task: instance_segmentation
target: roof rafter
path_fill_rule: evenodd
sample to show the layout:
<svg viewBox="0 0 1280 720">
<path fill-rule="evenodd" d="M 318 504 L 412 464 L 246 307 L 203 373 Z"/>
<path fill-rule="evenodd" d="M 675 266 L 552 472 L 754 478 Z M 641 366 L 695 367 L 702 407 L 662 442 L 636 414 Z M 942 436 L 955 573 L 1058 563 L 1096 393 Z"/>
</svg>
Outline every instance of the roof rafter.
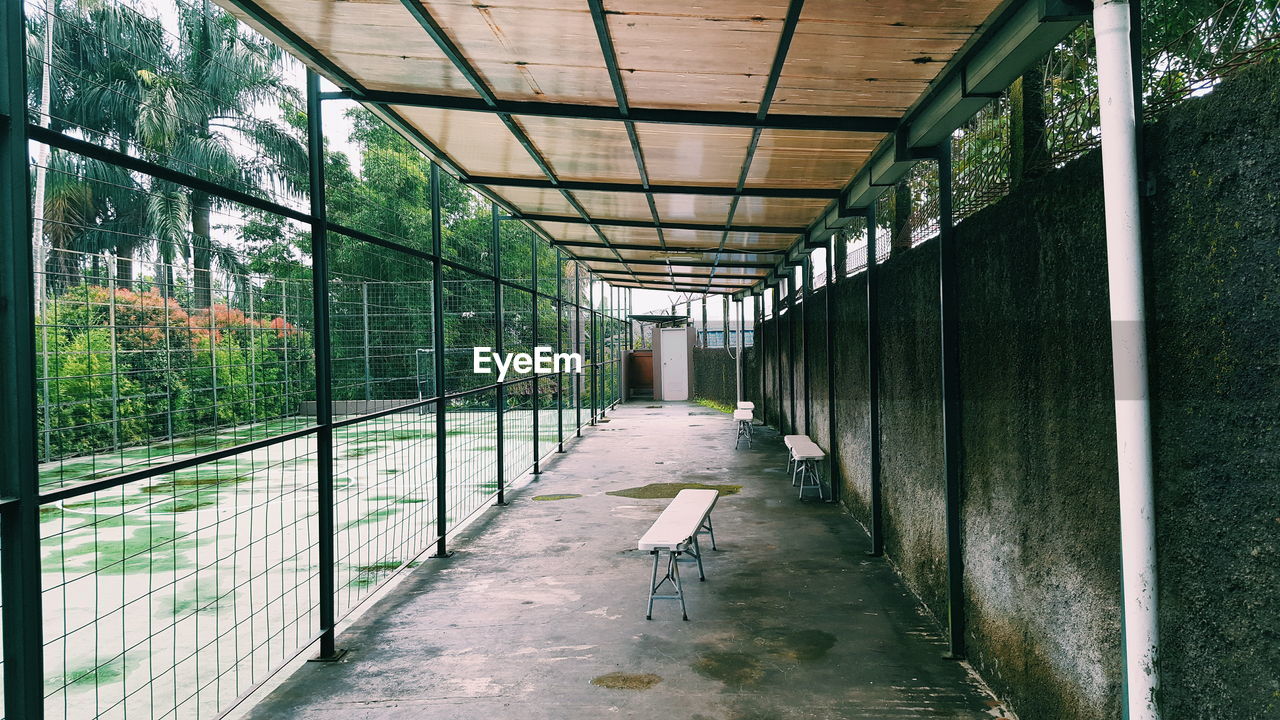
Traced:
<svg viewBox="0 0 1280 720">
<path fill-rule="evenodd" d="M 783 226 L 749 225 L 728 226 L 721 223 L 668 222 L 663 220 L 656 229 L 671 229 L 720 232 L 724 231 L 733 232 L 766 233 L 797 235 L 804 232 L 807 228 L 803 226 Z M 570 216 L 536 213 L 522 213 L 515 217 L 524 220 L 538 222 L 549 222 L 573 224 L 580 224 L 587 222 L 576 216 Z M 596 225 L 610 227 L 655 228 L 654 222 L 639 220 L 593 218 L 590 222 Z"/>
<path fill-rule="evenodd" d="M 788 114 L 765 114 L 723 111 L 663 109 L 659 108 L 631 108 L 620 103 L 618 107 L 553 102 L 496 100 L 492 106 L 482 99 L 449 95 L 373 90 L 360 92 L 342 92 L 327 94 L 326 98 L 348 99 L 374 104 L 475 112 L 498 113 L 566 119 L 575 119 L 741 128 L 883 134 L 895 131 L 900 123 L 897 117 Z"/>
<path fill-rule="evenodd" d="M 726 197 L 758 197 L 767 198 L 832 200 L 840 197 L 841 189 L 780 187 L 739 187 L 700 185 L 664 185 L 650 184 L 648 188 L 639 183 L 558 180 L 554 183 L 544 179 L 495 176 L 468 175 L 462 178 L 467 184 L 501 187 L 516 187 L 538 189 L 562 189 L 574 191 L 625 192 L 642 193 L 700 195 Z"/>
</svg>

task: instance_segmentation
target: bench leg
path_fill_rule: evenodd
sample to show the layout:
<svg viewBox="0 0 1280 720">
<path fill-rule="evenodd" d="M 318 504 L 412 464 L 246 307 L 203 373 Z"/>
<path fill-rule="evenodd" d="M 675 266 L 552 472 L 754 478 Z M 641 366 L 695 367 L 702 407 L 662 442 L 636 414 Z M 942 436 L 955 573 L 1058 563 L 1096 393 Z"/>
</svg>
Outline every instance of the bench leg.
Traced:
<svg viewBox="0 0 1280 720">
<path fill-rule="evenodd" d="M 703 531 L 704 527 L 711 539 L 712 547 L 712 551 L 718 551 L 716 545 L 712 523 L 710 514 L 708 514 L 704 520 L 703 525 L 699 528 L 699 532 Z"/>
<path fill-rule="evenodd" d="M 669 551 L 666 572 L 663 578 L 659 579 L 657 574 L 661 556 L 661 551 L 656 550 L 651 553 L 654 557 L 646 619 L 652 621 L 653 600 L 658 599 L 678 599 L 681 604 L 683 620 L 688 620 L 687 611 L 679 573 L 679 557 L 680 551 Z M 669 580 L 675 589 L 675 595 L 657 595 L 659 588 Z M 701 567 L 700 557 L 698 561 Z"/>
<path fill-rule="evenodd" d="M 696 560 L 699 572 L 699 581 L 705 581 L 706 579 L 702 559 L 702 554 L 698 540 L 698 534 L 696 531 L 692 539 L 692 554 Z"/>
<path fill-rule="evenodd" d="M 659 559 L 659 555 L 658 551 L 653 551 L 653 564 L 647 610 L 646 619 L 651 620 L 652 614 L 653 604 L 658 585 L 657 574 Z"/>
<path fill-rule="evenodd" d="M 688 621 L 687 611 L 685 603 L 685 599 L 680 578 L 678 562 L 676 560 L 677 553 L 673 551 L 670 555 L 668 574 L 672 577 L 676 590 L 676 595 L 680 600 L 682 612 L 682 620 Z M 701 563 L 699 558 L 699 565 Z"/>
</svg>

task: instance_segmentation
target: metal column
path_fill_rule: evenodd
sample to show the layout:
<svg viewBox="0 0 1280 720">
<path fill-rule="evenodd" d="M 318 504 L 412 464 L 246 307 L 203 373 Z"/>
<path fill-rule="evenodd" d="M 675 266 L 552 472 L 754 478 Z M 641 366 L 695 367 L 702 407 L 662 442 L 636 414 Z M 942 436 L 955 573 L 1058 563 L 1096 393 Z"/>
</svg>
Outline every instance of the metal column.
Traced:
<svg viewBox="0 0 1280 720">
<path fill-rule="evenodd" d="M 505 315 L 504 311 L 501 256 L 501 223 L 497 203 L 491 203 L 491 228 L 492 242 L 495 333 L 495 350 L 499 356 L 504 355 Z M 496 471 L 498 489 L 497 490 L 496 505 L 507 505 L 505 498 L 505 407 L 506 403 L 505 382 L 498 382 L 495 391 L 496 423 L 496 437 L 495 448 L 497 456 Z"/>
<path fill-rule="evenodd" d="M 0 290 L 0 426 L 7 430 L 0 434 L 0 567 L 3 579 L 4 716 L 8 718 L 43 719 L 43 662 L 38 480 L 35 422 L 37 416 L 34 323 L 32 225 L 26 124 L 25 61 L 26 37 L 22 2 L 9 1 L 0 10 L 0 152 Z"/>
<path fill-rule="evenodd" d="M 532 309 L 531 313 L 532 335 L 532 343 L 534 350 L 538 346 L 539 340 L 539 305 L 540 299 L 538 277 L 538 257 L 537 246 L 538 236 L 529 229 L 531 260 L 531 283 L 533 291 L 531 295 Z M 541 379 L 538 375 L 535 367 L 531 382 L 532 388 L 531 398 L 532 418 L 532 475 L 541 475 L 540 462 L 539 423 L 540 401 L 540 389 Z"/>
<path fill-rule="evenodd" d="M 774 321 L 774 344 L 776 385 L 775 392 L 777 399 L 777 411 L 778 421 L 777 428 L 780 433 L 786 434 L 785 418 L 783 412 L 782 337 L 781 326 L 782 290 L 785 285 L 785 279 L 780 279 L 778 284 L 774 289 L 773 315 Z"/>
<path fill-rule="evenodd" d="M 824 344 L 826 355 L 826 377 L 828 388 L 828 470 L 827 474 L 831 485 L 831 502 L 836 503 L 840 502 L 840 491 L 841 485 L 836 474 L 837 440 L 836 404 L 837 400 L 835 372 L 834 318 L 833 320 L 835 285 L 835 258 L 834 246 L 836 242 L 834 238 L 826 253 L 827 269 L 827 282 L 824 290 L 825 312 L 825 337 Z"/>
<path fill-rule="evenodd" d="M 574 262 L 574 341 L 575 350 L 581 357 L 583 335 L 582 322 L 581 293 L 581 266 Z M 582 373 L 578 373 L 574 380 L 575 393 L 574 394 L 576 418 L 575 425 L 575 437 L 581 437 L 582 419 L 582 397 L 584 390 Z M 588 370 L 584 357 L 583 370 Z"/>
<path fill-rule="evenodd" d="M 811 422 L 811 401 L 810 334 L 808 330 L 809 305 L 813 292 L 812 286 L 813 278 L 811 257 L 806 254 L 801 267 L 802 276 L 801 293 L 802 300 L 800 318 L 800 346 L 802 357 L 801 369 L 804 394 L 803 405 L 804 433 L 812 438 L 813 432 Z"/>
<path fill-rule="evenodd" d="M 447 418 L 444 398 L 445 390 L 445 346 L 444 337 L 442 240 L 439 166 L 433 161 L 430 168 L 430 191 L 432 246 L 434 255 L 432 262 L 433 274 L 432 293 L 433 333 L 436 428 L 436 503 L 437 547 L 433 557 L 442 558 L 450 555 L 447 549 Z"/>
<path fill-rule="evenodd" d="M 762 291 L 759 295 L 755 295 L 753 323 L 755 331 L 753 338 L 753 353 L 756 358 L 758 381 L 758 397 L 761 413 L 761 419 L 767 424 L 768 412 L 767 414 L 768 405 L 766 391 L 766 369 L 765 346 L 767 339 L 767 333 L 763 332 L 763 318 L 764 296 Z"/>
<path fill-rule="evenodd" d="M 787 376 L 789 413 L 788 418 L 788 426 L 793 434 L 798 434 L 795 370 L 796 340 L 797 324 L 796 320 L 797 310 L 796 298 L 800 290 L 794 280 L 795 272 L 794 267 L 789 273 L 786 299 L 788 324 L 787 343 Z"/>
<path fill-rule="evenodd" d="M 564 353 L 563 341 L 564 308 L 563 297 L 563 257 L 562 252 L 557 246 L 556 251 L 556 272 L 557 276 L 556 285 L 556 354 Z M 557 381 L 556 393 L 557 411 L 557 452 L 564 453 L 564 400 L 563 396 L 564 372 L 559 370 L 556 375 Z"/>
<path fill-rule="evenodd" d="M 946 519 L 948 597 L 947 617 L 950 658 L 962 658 L 965 653 L 965 631 L 961 513 L 961 490 L 962 474 L 960 396 L 957 248 L 952 213 L 951 147 L 948 141 L 937 147 L 939 191 L 939 278 L 942 418 L 943 422 L 943 452 L 946 501 L 945 515 Z"/>
<path fill-rule="evenodd" d="M 594 289 L 594 281 L 588 275 L 588 303 L 590 323 L 590 339 L 592 363 L 590 399 L 589 425 L 594 426 L 597 420 L 597 407 L 600 372 L 600 357 L 598 341 L 598 331 L 597 314 L 595 306 Z"/>
<path fill-rule="evenodd" d="M 881 438 L 879 396 L 879 386 L 881 354 L 880 350 L 881 338 L 879 311 L 879 289 L 876 238 L 877 217 L 874 201 L 866 209 L 866 246 L 865 250 L 866 274 L 866 316 L 868 423 L 871 547 L 869 555 L 880 556 L 884 550 L 883 509 L 881 467 Z"/>
<path fill-rule="evenodd" d="M 322 634 L 320 640 L 320 659 L 333 659 L 339 656 L 335 646 L 336 624 L 336 573 L 332 412 L 332 357 L 330 343 L 326 199 L 324 173 L 323 134 L 319 77 L 314 71 L 307 70 L 307 106 L 310 208 L 312 217 L 311 240 L 314 326 L 313 337 L 316 370 L 317 454 L 317 497 L 319 621 Z"/>
</svg>

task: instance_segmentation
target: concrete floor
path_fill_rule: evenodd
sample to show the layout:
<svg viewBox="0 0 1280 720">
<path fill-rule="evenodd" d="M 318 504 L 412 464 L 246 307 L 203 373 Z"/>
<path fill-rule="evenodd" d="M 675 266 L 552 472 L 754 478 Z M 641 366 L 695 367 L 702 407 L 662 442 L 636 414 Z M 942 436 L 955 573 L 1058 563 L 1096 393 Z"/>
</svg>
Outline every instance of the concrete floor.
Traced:
<svg viewBox="0 0 1280 720">
<path fill-rule="evenodd" d="M 493 511 L 454 544 L 456 554 L 447 560 L 427 560 L 338 640 L 348 653 L 340 663 L 308 663 L 252 710 L 249 718 L 519 720 L 622 717 L 757 720 L 769 718 L 1011 718 L 977 685 L 963 664 L 943 659 L 945 643 L 885 562 L 863 555 L 868 540 L 860 527 L 831 504 L 798 500 L 783 468 L 785 457 L 778 434 L 760 428 L 754 450 L 733 450 L 734 426 L 728 416 L 690 403 L 625 404 L 546 467 L 539 480 L 515 493 L 510 507 Z M 720 552 L 706 552 L 707 583 L 696 582 L 696 568 L 684 566 L 690 621 L 682 622 L 677 602 L 659 600 L 652 622 L 644 619 L 650 557 L 635 550 L 635 542 L 670 500 L 626 498 L 605 493 L 649 484 L 682 482 L 742 485 L 741 493 L 721 497 L 713 516 Z M 616 683 L 648 689 L 602 687 L 592 681 L 614 673 Z M 576 498 L 537 501 L 535 495 L 578 494 Z"/>
</svg>

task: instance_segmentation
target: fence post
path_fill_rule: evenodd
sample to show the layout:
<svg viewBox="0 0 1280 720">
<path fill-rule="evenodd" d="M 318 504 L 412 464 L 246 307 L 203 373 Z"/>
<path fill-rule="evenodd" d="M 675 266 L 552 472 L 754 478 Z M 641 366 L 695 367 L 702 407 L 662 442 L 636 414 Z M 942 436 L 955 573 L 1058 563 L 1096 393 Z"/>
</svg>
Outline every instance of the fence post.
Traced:
<svg viewBox="0 0 1280 720">
<path fill-rule="evenodd" d="M 562 252 L 558 246 L 556 252 L 556 306 L 557 310 L 556 323 L 556 354 L 564 353 L 563 325 L 564 321 L 563 286 L 563 263 Z M 557 374 L 556 398 L 557 406 L 557 453 L 564 453 L 564 400 L 563 396 L 564 382 L 564 373 L 561 369 Z M 557 362 L 557 367 L 561 366 Z"/>
<path fill-rule="evenodd" d="M 370 411 L 368 404 L 372 399 L 371 386 L 372 379 L 370 355 L 371 351 L 370 344 L 368 286 L 368 282 L 364 280 L 361 284 L 362 316 L 364 359 L 365 395 L 366 403 L 365 413 Z"/>
<path fill-rule="evenodd" d="M 535 351 L 539 341 L 539 309 L 540 291 L 538 273 L 538 236 L 530 230 L 528 233 L 530 238 L 531 263 L 532 309 L 531 319 L 532 323 L 532 345 L 531 350 Z M 531 399 L 532 417 L 532 452 L 533 456 L 532 471 L 533 476 L 541 474 L 540 463 L 540 445 L 539 441 L 540 425 L 539 421 L 540 405 L 540 390 L 541 380 L 535 367 L 531 383 L 532 387 Z"/>
<path fill-rule="evenodd" d="M 437 533 L 436 550 L 432 557 L 439 558 L 450 557 L 446 541 L 448 527 L 447 482 L 448 473 L 447 450 L 447 423 L 445 393 L 445 347 L 443 310 L 444 306 L 443 290 L 442 233 L 439 166 L 433 161 L 430 167 L 430 192 L 432 247 L 433 251 L 432 266 L 433 277 L 432 290 L 433 340 L 436 429 L 435 437 L 436 443 L 436 509 Z"/>
<path fill-rule="evenodd" d="M 36 270 L 32 255 L 32 217 L 30 204 L 25 82 L 26 36 L 22 2 L 4 2 L 0 12 L 0 120 L 0 220 L 0 340 L 0 426 L 8 430 L 0 434 L 0 547 L 3 601 L 4 699 L 5 718 L 43 719 L 43 662 L 37 450 L 36 425 L 34 307 L 33 281 Z"/>
<path fill-rule="evenodd" d="M 503 297 L 500 218 L 497 203 L 491 203 L 491 239 L 492 243 L 495 332 L 495 350 L 500 356 L 504 354 L 505 326 L 505 317 Z M 496 449 L 497 505 L 504 506 L 508 504 L 505 500 L 505 412 L 506 397 L 505 382 L 498 382 L 495 391 L 496 425 Z"/>
<path fill-rule="evenodd" d="M 319 623 L 322 633 L 320 641 L 320 660 L 331 660 L 341 656 L 335 647 L 336 633 L 336 568 L 333 477 L 332 380 L 330 339 L 326 200 L 324 174 L 323 137 L 319 77 L 313 70 L 307 70 L 307 105 L 310 207 L 312 218 L 311 230 L 313 319 L 313 342 L 316 361 L 317 462 Z M 213 350 L 213 336 L 211 332 L 211 355 L 217 355 Z M 216 369 L 213 384 L 216 388 Z"/>
<path fill-rule="evenodd" d="M 583 337 L 580 278 L 581 266 L 575 262 L 574 267 L 574 338 L 575 352 L 582 354 Z M 576 416 L 575 427 L 575 437 L 581 437 L 582 419 L 582 395 L 584 391 L 583 382 L 583 376 L 580 372 L 574 381 L 575 394 L 574 401 Z M 587 365 L 584 357 L 583 369 L 587 371 Z"/>
</svg>

